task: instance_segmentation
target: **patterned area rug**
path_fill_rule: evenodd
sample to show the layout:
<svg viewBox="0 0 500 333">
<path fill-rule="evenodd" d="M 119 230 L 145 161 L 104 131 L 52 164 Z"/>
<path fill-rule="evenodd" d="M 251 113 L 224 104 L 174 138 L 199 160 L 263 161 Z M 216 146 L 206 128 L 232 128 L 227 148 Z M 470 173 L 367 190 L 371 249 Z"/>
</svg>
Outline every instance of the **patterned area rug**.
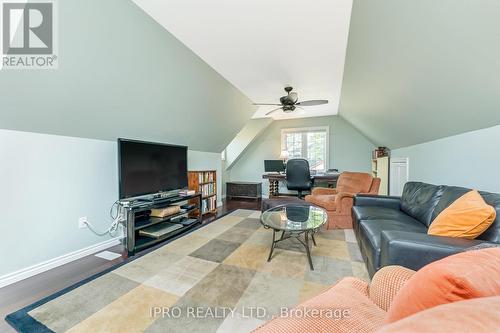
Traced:
<svg viewBox="0 0 500 333">
<path fill-rule="evenodd" d="M 238 210 L 160 248 L 46 302 L 41 302 L 30 307 L 21 315 L 28 316 L 32 326 L 16 327 L 23 331 L 90 332 L 248 332 L 281 311 L 317 294 L 344 276 L 352 276 L 369 279 L 352 230 L 320 230 L 316 236 L 317 246 L 312 248 L 312 257 L 315 271 L 309 269 L 303 246 L 295 238 L 280 242 L 275 251 L 271 262 L 267 262 L 273 232 L 262 227 L 259 220 L 260 211 Z M 16 325 L 16 313 L 8 320 Z"/>
</svg>

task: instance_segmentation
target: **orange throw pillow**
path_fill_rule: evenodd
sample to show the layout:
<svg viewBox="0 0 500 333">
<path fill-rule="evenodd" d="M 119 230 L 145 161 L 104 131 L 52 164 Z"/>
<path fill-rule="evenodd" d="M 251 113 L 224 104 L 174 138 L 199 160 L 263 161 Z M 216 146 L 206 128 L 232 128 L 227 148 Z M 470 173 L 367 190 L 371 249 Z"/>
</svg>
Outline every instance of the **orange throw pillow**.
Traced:
<svg viewBox="0 0 500 333">
<path fill-rule="evenodd" d="M 464 252 L 450 256 L 425 266 L 414 274 L 396 295 L 389 309 L 385 322 L 391 323 L 419 312 L 443 304 L 481 297 L 500 296 L 500 248 L 490 248 L 486 249 Z"/>
<path fill-rule="evenodd" d="M 492 206 L 488 205 L 476 190 L 472 190 L 456 200 L 438 215 L 431 224 L 428 230 L 429 235 L 456 237 L 474 239 L 484 232 L 494 221 L 496 217 L 496 211 Z"/>
</svg>

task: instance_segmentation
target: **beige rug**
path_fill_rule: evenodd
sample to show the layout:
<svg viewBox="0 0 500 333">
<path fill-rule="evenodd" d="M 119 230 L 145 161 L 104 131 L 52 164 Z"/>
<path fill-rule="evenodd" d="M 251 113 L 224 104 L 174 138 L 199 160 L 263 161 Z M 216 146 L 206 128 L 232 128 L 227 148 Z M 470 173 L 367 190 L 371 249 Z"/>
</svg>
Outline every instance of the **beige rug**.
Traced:
<svg viewBox="0 0 500 333">
<path fill-rule="evenodd" d="M 315 271 L 309 269 L 303 246 L 292 238 L 277 245 L 271 262 L 267 262 L 272 235 L 272 231 L 262 227 L 259 220 L 260 211 L 238 210 L 119 268 L 29 311 L 29 316 L 52 331 L 61 332 L 248 332 L 281 311 L 315 295 L 346 275 L 369 279 L 351 230 L 322 230 L 316 235 L 317 247 L 312 247 L 312 257 Z"/>
</svg>

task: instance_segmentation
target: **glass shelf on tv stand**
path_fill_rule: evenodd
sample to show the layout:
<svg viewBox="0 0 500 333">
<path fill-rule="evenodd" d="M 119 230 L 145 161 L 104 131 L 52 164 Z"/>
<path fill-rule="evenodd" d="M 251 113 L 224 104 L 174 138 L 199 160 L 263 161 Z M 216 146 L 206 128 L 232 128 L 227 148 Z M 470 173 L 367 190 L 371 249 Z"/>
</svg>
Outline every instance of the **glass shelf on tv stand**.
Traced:
<svg viewBox="0 0 500 333">
<path fill-rule="evenodd" d="M 125 244 L 129 255 L 133 255 L 137 252 L 146 248 L 169 239 L 182 233 L 195 226 L 200 224 L 202 219 L 201 206 L 202 199 L 200 192 L 193 195 L 169 197 L 159 202 L 148 201 L 143 201 L 138 205 L 131 205 L 126 207 L 127 213 L 127 236 L 125 240 Z M 183 225 L 183 227 L 165 235 L 159 238 L 155 238 L 139 235 L 139 230 L 158 224 L 171 221 L 172 219 L 183 215 L 187 215 L 190 218 L 196 219 L 196 222 L 188 225 Z M 136 221 L 136 214 L 155 208 L 163 208 L 173 204 L 179 203 L 185 201 L 195 204 L 194 208 L 162 218 L 149 217 L 148 219 Z"/>
</svg>

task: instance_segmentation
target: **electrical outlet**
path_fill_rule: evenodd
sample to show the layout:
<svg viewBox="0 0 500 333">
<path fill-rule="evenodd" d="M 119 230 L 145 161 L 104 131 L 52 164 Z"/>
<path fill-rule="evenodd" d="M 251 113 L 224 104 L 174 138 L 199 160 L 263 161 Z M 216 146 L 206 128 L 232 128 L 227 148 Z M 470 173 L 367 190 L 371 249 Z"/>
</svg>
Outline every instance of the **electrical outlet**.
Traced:
<svg viewBox="0 0 500 333">
<path fill-rule="evenodd" d="M 83 229 L 87 228 L 87 223 L 86 225 L 87 219 L 87 217 L 80 217 L 78 221 L 78 227 L 79 229 Z"/>
</svg>

